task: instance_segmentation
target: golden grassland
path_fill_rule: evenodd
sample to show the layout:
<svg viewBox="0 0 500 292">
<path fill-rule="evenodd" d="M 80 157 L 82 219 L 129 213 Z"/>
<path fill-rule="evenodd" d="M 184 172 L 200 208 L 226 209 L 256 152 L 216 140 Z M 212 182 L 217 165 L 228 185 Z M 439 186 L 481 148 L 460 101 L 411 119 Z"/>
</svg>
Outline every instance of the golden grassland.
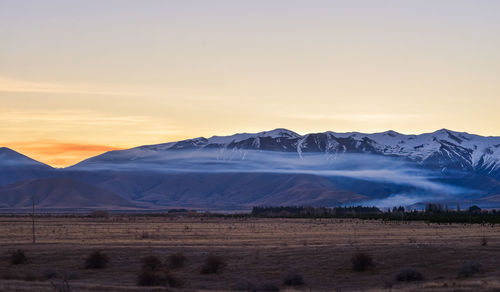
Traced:
<svg viewBox="0 0 500 292">
<path fill-rule="evenodd" d="M 59 285 L 64 274 L 74 291 L 164 291 L 163 287 L 149 288 L 136 286 L 137 275 L 141 268 L 141 258 L 152 254 L 164 258 L 179 251 L 188 258 L 185 267 L 170 272 L 184 283 L 182 290 L 229 291 L 246 281 L 254 284 L 271 283 L 286 291 L 500 291 L 500 226 L 451 224 L 447 225 L 428 224 L 424 222 L 388 222 L 351 219 L 269 219 L 247 218 L 114 216 L 109 218 L 55 217 L 36 218 L 37 244 L 31 242 L 31 219 L 27 217 L 0 217 L 0 291 L 54 291 L 53 285 Z M 202 275 L 199 270 L 208 254 L 217 254 L 225 259 L 227 266 L 218 274 Z M 84 269 L 84 262 L 88 254 L 99 249 L 110 257 L 110 265 L 105 269 L 97 270 Z M 363 252 L 372 256 L 376 267 L 364 272 L 352 272 L 351 256 L 357 252 Z M 422 272 L 425 281 L 413 283 L 395 282 L 395 275 L 404 268 L 413 268 Z M 457 274 L 462 264 L 472 261 L 480 263 L 483 271 L 469 278 L 459 278 Z M 291 270 L 302 274 L 306 285 L 296 287 L 285 287 L 282 280 Z M 10 254 L 15 249 L 24 249 L 29 262 L 22 265 L 11 265 Z M 43 274 L 56 273 L 58 278 L 43 280 Z M 29 275 L 36 280 L 26 281 Z M 485 237 L 487 245 L 481 244 Z"/>
</svg>

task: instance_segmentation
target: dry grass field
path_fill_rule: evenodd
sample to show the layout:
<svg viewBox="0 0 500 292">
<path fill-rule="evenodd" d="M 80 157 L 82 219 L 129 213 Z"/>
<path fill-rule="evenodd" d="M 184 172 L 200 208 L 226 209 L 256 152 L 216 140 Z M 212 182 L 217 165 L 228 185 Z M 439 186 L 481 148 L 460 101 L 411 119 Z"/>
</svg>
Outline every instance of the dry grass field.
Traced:
<svg viewBox="0 0 500 292">
<path fill-rule="evenodd" d="M 389 222 L 342 219 L 280 219 L 185 217 L 144 217 L 122 216 L 106 218 L 66 218 L 58 217 L 37 219 L 37 244 L 31 243 L 31 219 L 27 217 L 0 217 L 0 291 L 64 291 L 62 278 L 66 278 L 72 291 L 161 291 L 167 290 L 206 291 L 230 291 L 252 286 L 259 287 L 266 283 L 285 291 L 500 291 L 500 226 L 428 224 L 424 222 Z M 148 287 L 137 286 L 137 276 L 141 268 L 141 258 L 153 254 L 165 260 L 169 254 L 182 252 L 187 258 L 185 266 L 168 272 L 182 283 L 182 288 Z M 108 255 L 110 262 L 108 268 L 95 270 L 83 267 L 86 258 L 93 250 L 99 250 Z M 227 264 L 218 274 L 199 273 L 208 254 L 220 255 Z M 367 271 L 357 272 L 352 270 L 351 257 L 358 252 L 363 252 L 371 256 L 375 266 Z M 425 280 L 414 282 L 400 282 L 395 280 L 397 274 L 406 267 L 421 271 Z M 480 272 L 466 278 L 457 276 L 461 267 L 467 261 L 481 264 Z M 284 279 L 291 271 L 303 276 L 305 284 L 300 286 L 284 286 Z M 11 252 L 18 249 L 24 249 L 28 262 L 20 265 L 10 264 Z M 486 246 L 481 242 L 486 238 Z"/>
</svg>

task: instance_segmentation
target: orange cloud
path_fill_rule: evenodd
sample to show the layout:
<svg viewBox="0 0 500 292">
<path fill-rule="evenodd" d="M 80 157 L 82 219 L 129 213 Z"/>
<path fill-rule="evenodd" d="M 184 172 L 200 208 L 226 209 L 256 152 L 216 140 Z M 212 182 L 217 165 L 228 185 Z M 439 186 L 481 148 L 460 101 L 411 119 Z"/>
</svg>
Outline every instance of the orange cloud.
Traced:
<svg viewBox="0 0 500 292">
<path fill-rule="evenodd" d="M 55 167 L 63 167 L 72 165 L 90 157 L 95 156 L 108 151 L 124 149 L 122 148 L 113 146 L 79 143 L 75 143 L 52 141 L 47 141 L 18 142 L 14 142 L 10 143 L 6 146 L 32 158 Z"/>
</svg>

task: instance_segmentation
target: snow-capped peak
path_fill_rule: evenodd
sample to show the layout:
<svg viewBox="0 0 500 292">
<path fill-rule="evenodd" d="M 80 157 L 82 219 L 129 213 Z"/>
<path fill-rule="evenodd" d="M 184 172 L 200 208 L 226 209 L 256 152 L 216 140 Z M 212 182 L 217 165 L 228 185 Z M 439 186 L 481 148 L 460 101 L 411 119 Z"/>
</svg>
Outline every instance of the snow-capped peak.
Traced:
<svg viewBox="0 0 500 292">
<path fill-rule="evenodd" d="M 246 140 L 250 138 L 260 138 L 264 137 L 279 138 L 298 138 L 302 136 L 292 131 L 285 129 L 281 128 L 277 128 L 277 129 L 255 133 L 240 133 L 229 136 L 213 136 L 208 139 L 208 143 L 219 144 L 225 144 L 241 142 L 241 141 Z"/>
<path fill-rule="evenodd" d="M 404 158 L 428 167 L 439 168 L 452 168 L 469 171 L 489 172 L 498 170 L 500 175 L 500 137 L 486 137 L 443 129 L 434 132 L 417 135 L 406 135 L 391 130 L 383 132 L 368 134 L 356 132 L 338 133 L 329 131 L 321 133 L 307 134 L 302 136 L 290 130 L 279 128 L 274 130 L 255 133 L 240 133 L 228 136 L 214 136 L 207 139 L 202 137 L 175 142 L 155 145 L 143 146 L 127 150 L 113 152 L 89 159 L 91 161 L 104 159 L 109 160 L 123 159 L 134 160 L 146 158 L 155 159 L 164 155 L 169 155 L 163 152 L 178 150 L 188 151 L 193 150 L 201 151 L 205 149 L 247 151 L 245 150 L 275 151 L 297 153 L 297 158 L 308 152 L 332 154 L 349 153 L 365 153 Z"/>
</svg>

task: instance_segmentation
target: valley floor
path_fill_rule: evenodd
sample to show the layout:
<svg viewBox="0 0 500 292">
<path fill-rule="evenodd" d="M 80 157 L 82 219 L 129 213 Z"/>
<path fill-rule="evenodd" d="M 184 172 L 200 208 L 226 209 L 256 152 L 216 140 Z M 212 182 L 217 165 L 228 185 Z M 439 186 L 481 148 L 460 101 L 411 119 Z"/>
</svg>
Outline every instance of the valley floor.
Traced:
<svg viewBox="0 0 500 292">
<path fill-rule="evenodd" d="M 136 286 L 137 275 L 141 268 L 141 259 L 149 254 L 164 258 L 173 253 L 181 252 L 188 258 L 185 267 L 169 272 L 183 283 L 183 291 L 228 291 L 247 286 L 268 283 L 287 291 L 500 291 L 500 226 L 484 225 L 440 225 L 421 222 L 387 222 L 350 219 L 279 219 L 186 217 L 151 217 L 122 216 L 99 219 L 70 217 L 36 218 L 37 244 L 31 243 L 31 219 L 27 217 L 0 217 L 0 291 L 54 291 L 54 287 L 62 284 L 61 278 L 64 274 L 72 291 L 165 291 L 162 287 L 151 288 Z M 84 262 L 88 254 L 95 250 L 100 250 L 109 256 L 110 264 L 106 269 L 98 270 L 84 269 Z M 220 273 L 204 275 L 199 272 L 208 254 L 220 255 L 228 264 Z M 352 272 L 351 256 L 357 252 L 364 252 L 372 257 L 376 267 L 364 272 Z M 395 281 L 396 275 L 405 268 L 414 268 L 424 275 L 424 281 L 411 283 Z M 481 263 L 481 271 L 469 278 L 457 277 L 461 266 L 468 262 Z M 290 287 L 284 285 L 283 278 L 292 271 L 302 275 L 305 282 L 304 286 Z M 15 265 L 10 264 L 10 253 L 18 249 L 24 250 L 28 260 L 27 264 Z M 46 280 L 48 274 L 57 277 Z"/>
</svg>

